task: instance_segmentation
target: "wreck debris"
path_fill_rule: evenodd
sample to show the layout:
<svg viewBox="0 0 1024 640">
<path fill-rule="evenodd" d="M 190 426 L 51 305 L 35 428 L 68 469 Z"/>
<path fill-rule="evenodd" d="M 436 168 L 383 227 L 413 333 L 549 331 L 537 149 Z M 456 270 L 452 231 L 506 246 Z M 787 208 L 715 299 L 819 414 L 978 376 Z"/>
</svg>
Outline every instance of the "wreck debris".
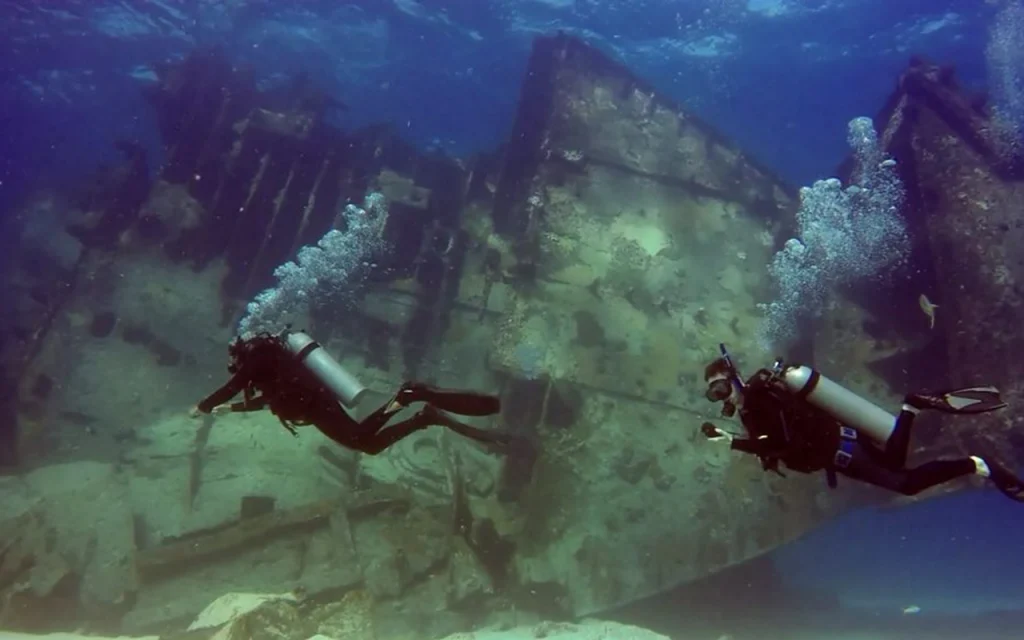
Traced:
<svg viewBox="0 0 1024 640">
<path fill-rule="evenodd" d="M 329 525 L 332 517 L 340 511 L 351 513 L 352 517 L 365 517 L 380 510 L 407 505 L 407 498 L 384 494 L 377 492 L 362 493 L 341 501 L 322 501 L 286 510 L 274 510 L 264 514 L 244 517 L 210 531 L 195 531 L 176 540 L 165 540 L 163 544 L 138 552 L 136 566 L 140 578 L 144 583 L 160 580 L 188 570 L 195 565 L 225 558 L 277 537 L 312 531 Z"/>
<path fill-rule="evenodd" d="M 457 226 L 469 177 L 460 164 L 440 156 L 422 154 L 399 139 L 389 127 L 371 127 L 348 134 L 323 121 L 334 101 L 305 81 L 300 98 L 289 100 L 287 110 L 271 111 L 248 77 L 234 69 L 215 52 L 198 52 L 179 66 L 165 69 L 159 85 L 151 91 L 151 99 L 160 116 L 161 130 L 171 158 L 157 183 L 184 187 L 201 210 L 180 228 L 166 228 L 160 241 L 173 259 L 191 262 L 198 270 L 223 257 L 229 267 L 222 282 L 226 322 L 268 284 L 275 267 L 293 258 L 300 247 L 316 243 L 330 228 L 345 224 L 337 215 L 346 203 L 361 202 L 367 190 L 380 191 L 388 202 L 389 217 L 384 239 L 394 250 L 381 257 L 375 277 L 387 272 L 387 279 L 413 279 L 420 284 L 410 302 L 412 318 L 399 330 L 408 376 L 419 366 L 436 331 L 443 331 L 454 287 L 458 283 L 463 245 Z M 320 340 L 330 340 L 330 332 L 320 332 Z M 322 325 L 338 325 L 328 316 Z M 366 333 L 359 322 L 351 330 Z"/>
<path fill-rule="evenodd" d="M 137 504 L 148 496 L 144 489 L 170 480 L 188 496 L 184 517 L 140 504 L 117 517 L 153 534 L 123 542 L 133 572 L 123 583 L 134 598 L 125 627 L 145 628 L 195 614 L 199 590 L 215 576 L 240 589 L 260 580 L 286 583 L 317 599 L 340 599 L 359 621 L 321 627 L 320 633 L 373 633 L 376 622 L 417 621 L 427 614 L 462 627 L 482 609 L 504 605 L 566 619 L 600 611 L 722 569 L 794 538 L 844 506 L 817 484 L 777 483 L 754 467 L 731 464 L 693 440 L 686 427 L 707 409 L 695 379 L 720 339 L 754 358 L 753 331 L 773 240 L 795 205 L 792 191 L 728 141 L 596 50 L 570 37 L 537 39 L 509 148 L 470 165 L 417 153 L 384 127 L 348 133 L 329 128 L 322 117 L 328 101 L 307 86 L 305 97 L 275 111 L 225 60 L 203 53 L 164 70 L 153 98 L 170 157 L 126 241 L 163 246 L 170 258 L 202 271 L 223 264 L 224 323 L 267 281 L 273 268 L 336 224 L 338 207 L 371 188 L 382 190 L 392 206 L 387 235 L 395 250 L 359 308 L 335 323 L 326 310 L 310 321 L 336 329 L 336 341 L 364 362 L 369 385 L 391 386 L 397 377 L 431 376 L 503 394 L 502 425 L 524 438 L 499 463 L 443 440 L 440 454 L 445 473 L 405 452 L 370 461 L 305 451 L 333 468 L 333 481 L 319 483 L 320 464 L 290 466 L 288 488 L 279 469 L 254 461 L 252 428 L 236 439 L 190 423 L 178 450 L 125 459 L 120 468 Z M 152 352 L 169 341 L 159 331 L 125 321 L 114 304 L 84 321 L 80 337 L 95 340 L 124 329 Z M 893 153 L 908 130 L 894 126 L 886 141 Z M 274 451 L 273 462 L 305 460 L 300 453 Z M 409 491 L 381 492 L 381 484 L 424 485 Z M 231 473 L 242 463 L 262 487 Z M 132 266 L 131 257 L 112 253 L 109 264 Z M 337 488 L 373 487 L 342 499 Z M 264 575 L 251 571 L 259 562 L 275 563 Z M 115 216 L 95 228 L 121 229 Z M 934 227 L 936 247 L 945 237 L 942 225 Z M 653 499 L 673 508 L 651 509 Z"/>
<path fill-rule="evenodd" d="M 164 240 L 172 257 L 193 261 L 199 269 L 218 256 L 225 255 L 231 267 L 224 291 L 245 300 L 253 294 L 252 286 L 261 286 L 276 266 L 291 258 L 299 247 L 313 243 L 335 224 L 337 212 L 348 202 L 361 202 L 368 189 L 381 190 L 402 221 L 401 233 L 415 233 L 424 223 L 459 202 L 451 196 L 462 191 L 460 173 L 449 160 L 425 158 L 380 126 L 348 135 L 324 122 L 324 100 L 296 100 L 286 111 L 273 111 L 261 105 L 264 98 L 256 92 L 251 79 L 233 69 L 223 57 L 213 52 L 198 52 L 180 65 L 167 68 L 149 96 L 159 115 L 162 133 L 171 158 L 159 177 L 166 183 L 185 186 L 204 212 L 197 224 Z M 310 85 L 303 90 L 312 97 L 327 97 Z M 406 209 L 416 210 L 417 215 L 402 216 Z"/>
<path fill-rule="evenodd" d="M 70 224 L 66 229 L 87 247 L 113 249 L 126 241 L 124 236 L 136 223 L 142 206 L 149 196 L 150 188 L 150 171 L 144 147 L 136 142 L 118 141 L 115 146 L 122 154 L 125 160 L 122 164 L 114 167 L 107 173 L 101 173 L 93 187 L 82 196 L 79 206 L 85 213 L 82 220 Z"/>
<path fill-rule="evenodd" d="M 941 370 L 943 379 L 997 385 L 1010 407 L 1024 400 L 1024 365 L 1018 355 L 1024 347 L 1024 336 L 1019 329 L 1024 321 L 1024 261 L 1019 255 L 1024 236 L 1019 204 L 1024 196 L 1024 164 L 1019 157 L 1004 154 L 994 134 L 992 121 L 958 85 L 951 71 L 918 59 L 901 75 L 898 85 L 877 118 L 887 152 L 895 158 L 909 201 L 907 217 L 920 241 L 914 269 L 923 274 L 909 278 L 907 288 L 935 290 L 937 303 L 946 311 L 935 324 L 935 336 L 926 355 L 923 349 L 906 351 L 915 355 L 904 368 L 913 371 Z M 998 451 L 1009 465 L 1021 464 L 1024 439 L 1013 411 L 958 417 L 956 429 L 946 429 L 933 446 L 948 452 Z M 911 316 L 920 325 L 914 294 L 905 296 L 900 291 L 897 296 L 874 296 L 889 301 L 884 318 L 901 326 L 900 316 Z M 891 299 L 907 300 L 903 314 L 891 310 Z"/>
<path fill-rule="evenodd" d="M 759 166 L 709 126 L 682 110 L 622 66 L 575 38 L 563 35 L 538 38 L 534 43 L 514 127 L 497 190 L 493 215 L 498 233 L 522 233 L 534 227 L 539 208 L 533 194 L 543 192 L 543 164 L 556 169 L 564 163 L 611 166 L 623 172 L 688 191 L 696 195 L 737 202 L 770 219 L 786 213 L 793 195 L 769 170 Z"/>
<path fill-rule="evenodd" d="M 471 254 L 462 280 L 465 292 L 487 291 L 486 307 L 501 291 L 488 365 L 503 378 L 504 422 L 530 445 L 508 455 L 500 493 L 520 510 L 519 529 L 506 540 L 514 546 L 510 589 L 519 606 L 551 615 L 580 616 L 635 599 L 739 561 L 781 542 L 790 534 L 769 510 L 736 508 L 742 501 L 719 499 L 717 492 L 738 489 L 721 478 L 698 487 L 677 481 L 695 467 L 714 475 L 736 475 L 738 488 L 755 506 L 785 491 L 805 515 L 801 527 L 823 517 L 809 492 L 770 487 L 732 466 L 720 469 L 701 464 L 698 450 L 669 454 L 657 444 L 661 430 L 686 423 L 707 404 L 693 392 L 689 379 L 701 370 L 717 341 L 726 340 L 740 353 L 757 354 L 752 331 L 768 283 L 747 265 L 768 264 L 773 235 L 794 211 L 796 193 L 723 137 L 596 50 L 569 36 L 535 40 L 513 130 L 495 189 L 487 251 Z M 709 504 L 707 518 L 655 513 L 639 502 L 650 491 L 676 504 Z M 616 453 L 633 450 L 629 493 L 613 470 Z M 724 538 L 703 525 L 722 518 L 733 523 Z M 670 541 L 678 560 L 667 564 L 656 551 Z M 509 525 L 491 523 L 500 541 Z M 753 528 L 763 535 L 754 538 L 738 532 Z"/>
</svg>

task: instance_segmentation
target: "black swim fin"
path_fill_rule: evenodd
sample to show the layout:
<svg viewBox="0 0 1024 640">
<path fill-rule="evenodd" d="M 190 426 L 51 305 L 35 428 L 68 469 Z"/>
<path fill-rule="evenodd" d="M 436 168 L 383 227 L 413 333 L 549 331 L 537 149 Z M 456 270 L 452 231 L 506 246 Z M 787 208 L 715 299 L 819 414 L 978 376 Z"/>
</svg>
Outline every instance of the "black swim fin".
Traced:
<svg viewBox="0 0 1024 640">
<path fill-rule="evenodd" d="M 981 386 L 938 392 L 925 392 L 907 395 L 904 402 L 918 409 L 930 409 L 953 414 L 971 414 L 984 413 L 1004 408 L 1008 405 L 1002 401 L 999 390 L 992 386 Z"/>
<path fill-rule="evenodd" d="M 1001 465 L 993 462 L 988 457 L 985 460 L 990 472 L 990 478 L 993 483 L 1004 495 L 1013 500 L 1019 502 L 1024 502 L 1024 483 L 1010 471 Z"/>
</svg>

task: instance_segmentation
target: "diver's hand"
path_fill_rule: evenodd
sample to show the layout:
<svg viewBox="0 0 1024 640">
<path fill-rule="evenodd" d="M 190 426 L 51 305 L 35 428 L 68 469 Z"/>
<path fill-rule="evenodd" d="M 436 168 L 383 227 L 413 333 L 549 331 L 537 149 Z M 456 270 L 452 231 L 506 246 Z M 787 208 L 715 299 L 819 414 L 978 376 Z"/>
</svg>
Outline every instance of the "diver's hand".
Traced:
<svg viewBox="0 0 1024 640">
<path fill-rule="evenodd" d="M 727 440 L 731 442 L 733 438 L 732 435 L 718 428 L 710 422 L 704 422 L 701 427 L 702 434 L 710 441 Z"/>
<path fill-rule="evenodd" d="M 209 413 L 213 415 L 221 415 L 232 412 L 230 404 L 222 404 L 214 407 Z M 206 414 L 200 410 L 198 406 L 193 406 L 188 413 L 190 418 L 196 419 L 208 414 Z"/>
</svg>

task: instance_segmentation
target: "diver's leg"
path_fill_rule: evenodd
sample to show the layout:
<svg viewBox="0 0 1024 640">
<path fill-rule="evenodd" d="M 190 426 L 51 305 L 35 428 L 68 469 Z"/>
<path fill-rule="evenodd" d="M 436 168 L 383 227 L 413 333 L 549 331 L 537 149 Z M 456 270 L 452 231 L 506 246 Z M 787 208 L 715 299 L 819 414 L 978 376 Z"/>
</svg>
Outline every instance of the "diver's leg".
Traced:
<svg viewBox="0 0 1024 640">
<path fill-rule="evenodd" d="M 505 445 L 511 441 L 511 436 L 504 433 L 480 429 L 462 423 L 447 416 L 433 406 L 429 405 L 409 419 L 373 432 L 360 435 L 350 446 L 370 455 L 376 455 L 415 432 L 433 425 L 444 426 L 463 436 L 485 444 L 496 445 Z"/>
<path fill-rule="evenodd" d="M 978 474 L 990 479 L 999 490 L 1010 499 L 1020 502 L 1024 502 L 1024 482 L 1011 471 L 991 458 L 982 458 L 972 455 L 971 460 L 976 464 Z"/>
<path fill-rule="evenodd" d="M 970 458 L 948 460 L 938 460 L 929 462 L 904 472 L 903 482 L 899 487 L 894 489 L 905 495 L 912 496 L 931 488 L 965 476 L 978 474 L 979 468 L 974 459 Z"/>
<path fill-rule="evenodd" d="M 450 417 L 432 405 L 427 405 L 418 415 L 423 417 L 428 423 L 443 426 L 463 436 L 482 443 L 506 445 L 513 439 L 505 432 L 482 429 L 465 424 Z"/>
<path fill-rule="evenodd" d="M 380 407 L 360 422 L 354 429 L 356 437 L 360 439 L 369 438 L 384 429 L 387 422 L 396 414 L 413 402 L 430 402 L 435 399 L 441 400 L 445 406 L 456 406 L 463 411 L 464 415 L 488 415 L 501 409 L 498 398 L 473 392 L 453 391 L 440 389 L 417 383 L 406 383 L 399 389 L 394 398 Z M 429 421 L 436 419 L 434 414 L 421 412 L 407 421 L 394 425 L 394 429 L 408 422 L 422 420 L 428 416 L 425 426 L 443 423 Z"/>
<path fill-rule="evenodd" d="M 869 444 L 857 441 L 847 450 L 850 454 L 846 467 L 837 469 L 842 474 L 857 480 L 895 492 L 907 495 L 914 495 L 928 488 L 962 476 L 977 473 L 979 468 L 972 459 L 967 458 L 959 460 L 931 462 L 911 470 L 891 465 L 887 453 L 880 450 Z"/>
<path fill-rule="evenodd" d="M 865 447 L 857 445 L 847 468 L 839 470 L 845 475 L 854 479 L 904 495 L 915 495 L 929 488 L 964 476 L 978 473 L 978 467 L 971 458 L 930 462 L 911 470 L 890 467 L 884 457 L 876 453 L 872 455 Z"/>
<path fill-rule="evenodd" d="M 401 386 L 392 399 L 380 407 L 360 422 L 357 429 L 358 437 L 367 437 L 381 430 L 392 417 L 414 402 L 429 402 L 430 398 L 445 393 L 441 391 L 423 384 L 407 382 Z"/>
<path fill-rule="evenodd" d="M 404 407 L 393 400 L 391 400 L 378 408 L 372 413 L 362 420 L 350 427 L 357 438 L 367 438 L 379 432 L 394 415 L 402 410 Z"/>
<path fill-rule="evenodd" d="M 885 461 L 892 469 L 904 469 L 908 453 L 913 422 L 919 410 L 908 404 L 904 404 L 896 420 L 894 428 L 884 448 Z"/>
<path fill-rule="evenodd" d="M 370 455 L 376 455 L 403 439 L 431 425 L 431 421 L 425 418 L 420 412 L 412 417 L 395 424 L 362 436 L 355 440 L 349 446 L 357 450 Z"/>
<path fill-rule="evenodd" d="M 355 421 L 342 407 L 340 403 L 335 402 L 328 406 L 321 406 L 305 422 L 313 425 L 316 429 L 336 443 L 351 449 L 361 450 L 359 444 L 362 438 L 374 435 L 378 431 L 379 427 L 363 432 L 363 423 Z"/>
<path fill-rule="evenodd" d="M 423 402 L 456 414 L 470 416 L 483 416 L 496 414 L 500 412 L 500 399 L 496 396 L 468 390 L 447 389 L 416 382 L 406 382 L 399 390 L 393 402 L 404 407 L 415 402 Z"/>
<path fill-rule="evenodd" d="M 890 468 L 879 452 L 873 452 L 858 443 L 854 447 L 853 453 L 848 466 L 838 471 L 854 479 L 899 493 L 912 496 L 928 489 L 968 475 L 976 475 L 990 479 L 1003 494 L 1015 501 L 1024 502 L 1024 482 L 1003 466 L 995 462 L 993 458 L 972 456 L 960 459 L 932 461 L 909 470 Z"/>
<path fill-rule="evenodd" d="M 992 386 L 978 386 L 946 391 L 913 393 L 906 396 L 904 402 L 909 405 L 918 409 L 930 409 L 953 414 L 967 414 L 982 413 L 997 410 L 1008 406 L 1002 400 L 998 389 Z"/>
<path fill-rule="evenodd" d="M 388 403 L 380 407 L 360 422 L 360 430 L 368 430 L 377 431 L 383 427 L 389 419 L 401 410 L 401 408 L 394 408 Z"/>
</svg>

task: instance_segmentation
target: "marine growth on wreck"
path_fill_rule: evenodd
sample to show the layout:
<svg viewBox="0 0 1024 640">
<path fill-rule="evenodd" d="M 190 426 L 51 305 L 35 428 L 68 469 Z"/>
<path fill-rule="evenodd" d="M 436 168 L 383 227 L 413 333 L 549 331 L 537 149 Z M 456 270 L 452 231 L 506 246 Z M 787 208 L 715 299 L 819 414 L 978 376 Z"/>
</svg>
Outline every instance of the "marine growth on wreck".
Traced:
<svg viewBox="0 0 1024 640">
<path fill-rule="evenodd" d="M 71 630 L 181 638 L 433 638 L 490 627 L 496 637 L 665 637 L 618 622 L 597 622 L 627 604 L 722 577 L 856 506 L 890 504 L 892 496 L 846 482 L 838 493 L 817 475 L 773 475 L 701 436 L 701 422 L 727 431 L 741 428 L 707 402 L 704 368 L 724 344 L 747 374 L 779 357 L 812 362 L 840 383 L 897 411 L 905 391 L 985 377 L 1012 406 L 1024 396 L 1020 358 L 1020 166 L 990 114 L 948 69 L 917 58 L 904 67 L 878 112 L 836 124 L 847 136 L 849 156 L 835 178 L 797 187 L 597 45 L 562 32 L 533 38 L 513 119 L 501 147 L 468 158 L 422 150 L 393 126 L 341 127 L 332 116 L 345 105 L 302 81 L 282 103 L 219 50 L 199 48 L 160 69 L 145 94 L 166 158 L 155 167 L 140 143 L 118 142 L 118 160 L 74 190 L 41 189 L 26 198 L 9 230 L 18 240 L 2 264 L 7 311 L 1 343 L 5 476 L 0 478 L 0 628 L 28 634 Z M 228 347 L 237 337 L 301 328 L 367 389 L 351 411 L 363 420 L 411 380 L 498 397 L 500 413 L 457 417 L 472 428 L 510 436 L 495 447 L 439 426 L 423 428 L 376 455 L 358 453 L 309 428 L 267 411 L 190 414 L 188 410 L 230 378 Z M 1024 438 L 1014 413 L 985 413 L 959 420 L 955 432 L 915 432 L 919 448 L 951 457 L 984 448 L 1019 464 Z"/>
</svg>

